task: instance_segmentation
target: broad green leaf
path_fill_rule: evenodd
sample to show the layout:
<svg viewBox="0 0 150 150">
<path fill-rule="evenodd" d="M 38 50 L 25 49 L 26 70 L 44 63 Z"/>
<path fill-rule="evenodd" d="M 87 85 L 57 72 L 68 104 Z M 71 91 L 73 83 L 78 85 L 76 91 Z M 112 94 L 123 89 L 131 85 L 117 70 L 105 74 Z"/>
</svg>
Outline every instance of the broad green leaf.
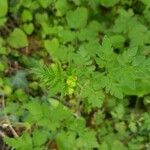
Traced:
<svg viewBox="0 0 150 150">
<path fill-rule="evenodd" d="M 74 149 L 75 143 L 75 133 L 71 132 L 73 133 L 67 132 L 69 133 L 62 132 L 60 133 L 59 133 L 56 139 L 57 144 L 59 149 L 62 150 L 71 150 L 69 149 L 76 150 Z M 64 141 L 67 140 L 67 142 Z"/>
<path fill-rule="evenodd" d="M 4 139 L 6 143 L 10 145 L 13 149 L 20 150 L 27 150 L 25 149 L 32 150 L 33 149 L 32 142 L 32 140 L 30 136 L 27 132 L 24 132 L 22 136 L 17 138 L 11 138 L 7 137 Z"/>
<path fill-rule="evenodd" d="M 101 146 L 100 144 L 100 150 L 109 150 L 109 144 L 108 146 L 107 142 L 103 141 L 105 142 L 102 142 Z"/>
<path fill-rule="evenodd" d="M 124 36 L 117 34 L 119 35 L 114 35 L 110 36 L 110 40 L 112 44 L 113 47 L 116 48 L 122 48 L 124 46 L 125 38 Z"/>
<path fill-rule="evenodd" d="M 112 143 L 111 148 L 111 150 L 115 150 L 118 149 L 118 146 L 120 150 L 127 150 L 129 149 L 125 147 L 123 143 L 117 140 L 116 140 Z"/>
<path fill-rule="evenodd" d="M 34 146 L 40 146 L 45 143 L 48 139 L 48 132 L 45 131 L 47 130 L 43 131 L 45 130 L 36 129 L 35 131 L 34 129 L 32 140 L 33 138 L 33 142 Z"/>
<path fill-rule="evenodd" d="M 56 15 L 59 16 L 63 16 L 67 11 L 69 7 L 68 2 L 67 4 L 67 0 L 57 0 L 55 4 L 56 10 L 57 10 Z"/>
<path fill-rule="evenodd" d="M 131 29 L 129 32 L 129 37 L 131 42 L 130 43 L 131 46 L 144 46 L 142 45 L 146 44 L 150 43 L 150 39 L 149 41 L 150 37 L 150 31 L 146 28 L 147 27 L 141 24 L 138 24 L 136 25 L 132 28 Z"/>
<path fill-rule="evenodd" d="M 30 123 L 31 124 L 37 123 L 38 125 L 43 126 L 43 123 L 45 126 L 45 120 L 46 122 L 50 122 L 50 121 L 47 117 L 48 114 L 50 114 L 50 109 L 49 105 L 44 104 L 46 103 L 41 103 L 37 101 L 33 101 L 35 100 L 31 101 L 29 102 L 31 103 L 24 104 L 23 108 L 27 110 L 28 110 L 28 115 L 26 117 L 26 121 Z M 46 127 L 48 127 L 47 125 Z"/>
<path fill-rule="evenodd" d="M 21 15 L 21 19 L 23 22 L 32 21 L 33 17 L 31 11 L 27 10 L 24 10 Z"/>
<path fill-rule="evenodd" d="M 59 43 L 58 39 L 55 38 L 51 40 L 45 40 L 44 43 L 45 48 L 50 55 L 52 55 L 56 52 L 59 47 Z"/>
<path fill-rule="evenodd" d="M 84 7 L 79 7 L 73 11 L 71 10 L 72 11 L 68 11 L 68 13 L 66 15 L 67 22 L 69 27 L 75 29 L 79 29 L 84 28 L 87 24 L 88 14 L 88 10 Z"/>
<path fill-rule="evenodd" d="M 59 35 L 60 39 L 64 44 L 68 42 L 71 42 L 76 39 L 76 33 L 70 30 L 64 30 L 60 31 Z"/>
<path fill-rule="evenodd" d="M 0 17 L 5 17 L 7 15 L 8 9 L 8 1 L 6 0 L 0 0 Z"/>
<path fill-rule="evenodd" d="M 79 40 L 83 41 L 87 40 L 91 41 L 92 40 L 97 38 L 95 37 L 99 34 L 93 29 L 89 28 L 84 28 L 80 30 L 77 35 Z"/>
<path fill-rule="evenodd" d="M 28 45 L 28 40 L 26 35 L 21 29 L 17 28 L 15 28 L 10 34 L 7 40 L 8 44 L 13 48 L 18 48 L 16 49 L 27 47 Z"/>
<path fill-rule="evenodd" d="M 86 133 L 86 131 L 80 135 L 80 136 L 77 140 L 77 147 L 80 149 L 90 149 L 97 148 L 98 147 L 98 143 L 95 135 L 96 133 L 95 132 L 91 130 L 92 131 L 87 131 Z"/>
<path fill-rule="evenodd" d="M 119 13 L 119 17 L 115 20 L 115 25 L 113 27 L 113 31 L 115 31 L 117 33 L 128 33 L 128 32 L 132 27 L 133 29 L 135 25 L 138 24 L 137 19 L 133 17 L 134 15 L 133 10 L 131 10 L 131 9 L 127 11 L 123 9 L 121 9 L 117 12 Z"/>
<path fill-rule="evenodd" d="M 28 82 L 26 77 L 27 73 L 26 72 L 22 70 L 18 70 L 15 75 L 14 74 L 11 78 L 11 84 L 13 87 L 14 88 L 27 88 L 28 84 Z"/>
<path fill-rule="evenodd" d="M 48 19 L 48 15 L 45 11 L 44 13 L 39 13 L 35 14 L 36 21 L 37 23 L 42 25 L 42 24 L 47 23 L 49 18 Z M 48 24 L 46 24 L 46 25 L 47 25 Z"/>
<path fill-rule="evenodd" d="M 58 100 L 52 98 L 48 99 L 48 100 L 53 107 L 58 107 L 60 103 Z"/>
<path fill-rule="evenodd" d="M 32 23 L 27 23 L 29 24 L 25 23 L 27 24 L 23 24 L 22 29 L 29 35 L 31 35 L 34 30 L 34 27 Z"/>
<path fill-rule="evenodd" d="M 139 0 L 146 5 L 147 9 L 150 8 L 150 5 L 149 0 Z"/>
</svg>

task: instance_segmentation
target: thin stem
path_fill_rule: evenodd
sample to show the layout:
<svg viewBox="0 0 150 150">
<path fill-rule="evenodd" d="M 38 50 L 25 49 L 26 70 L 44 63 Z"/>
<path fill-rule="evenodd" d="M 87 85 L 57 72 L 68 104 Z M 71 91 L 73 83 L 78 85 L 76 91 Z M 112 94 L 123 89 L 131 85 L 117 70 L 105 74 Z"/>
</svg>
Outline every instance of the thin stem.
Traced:
<svg viewBox="0 0 150 150">
<path fill-rule="evenodd" d="M 4 134 L 1 130 L 0 133 L 0 137 L 4 138 L 6 136 L 5 133 Z"/>
<path fill-rule="evenodd" d="M 137 97 L 136 104 L 135 103 L 135 108 L 137 111 L 139 107 L 140 97 Z"/>
<path fill-rule="evenodd" d="M 10 121 L 6 113 L 5 114 L 5 110 L 4 112 L 4 116 L 6 120 L 8 126 L 15 138 L 19 137 L 17 133 L 12 126 Z M 3 110 L 5 107 L 5 102 L 4 95 L 2 95 L 2 106 Z"/>
</svg>

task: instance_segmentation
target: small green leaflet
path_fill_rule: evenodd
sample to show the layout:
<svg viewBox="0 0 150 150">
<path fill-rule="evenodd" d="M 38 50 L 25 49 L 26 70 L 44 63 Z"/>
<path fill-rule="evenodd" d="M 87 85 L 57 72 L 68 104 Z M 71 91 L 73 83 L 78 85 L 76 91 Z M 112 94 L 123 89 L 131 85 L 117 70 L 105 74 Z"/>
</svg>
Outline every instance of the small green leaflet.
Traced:
<svg viewBox="0 0 150 150">
<path fill-rule="evenodd" d="M 108 69 L 108 68 L 112 68 L 112 65 L 116 62 L 113 60 L 115 60 L 114 56 L 116 55 L 114 54 L 110 39 L 106 36 L 103 38 L 102 44 L 97 51 L 97 55 L 100 57 L 96 58 L 95 58 L 99 66 L 102 68 L 104 67 Z"/>
<path fill-rule="evenodd" d="M 56 14 L 58 16 L 63 16 L 67 11 L 69 7 L 67 1 L 68 0 L 57 0 L 55 4 L 55 7 L 57 11 Z"/>
<path fill-rule="evenodd" d="M 96 107 L 101 108 L 103 104 L 104 99 L 104 95 L 102 91 L 100 90 L 95 90 L 90 86 L 92 85 L 89 84 L 85 85 L 82 89 L 81 95 L 86 101 L 86 97 L 88 102 L 92 107 Z"/>
<path fill-rule="evenodd" d="M 80 29 L 85 27 L 87 23 L 88 15 L 88 10 L 84 7 L 78 7 L 77 9 L 73 11 L 69 11 L 66 16 L 67 22 L 70 28 L 76 29 Z"/>
<path fill-rule="evenodd" d="M 38 0 L 39 4 L 44 8 L 46 8 L 51 4 L 52 4 L 54 0 Z"/>
<path fill-rule="evenodd" d="M 31 11 L 27 10 L 24 10 L 21 15 L 21 19 L 23 22 L 32 21 L 33 17 Z"/>
<path fill-rule="evenodd" d="M 33 137 L 32 138 L 34 146 L 40 146 L 46 142 L 48 138 L 48 134 L 50 134 L 44 130 L 40 129 L 35 129 L 33 133 Z"/>
</svg>

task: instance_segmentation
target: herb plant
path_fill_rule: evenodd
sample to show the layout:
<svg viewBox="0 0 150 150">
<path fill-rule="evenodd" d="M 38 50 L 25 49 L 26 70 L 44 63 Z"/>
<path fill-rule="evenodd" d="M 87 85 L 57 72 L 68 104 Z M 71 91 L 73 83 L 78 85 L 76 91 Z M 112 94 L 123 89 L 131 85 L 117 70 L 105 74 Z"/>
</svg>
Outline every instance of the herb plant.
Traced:
<svg viewBox="0 0 150 150">
<path fill-rule="evenodd" d="M 0 101 L 0 139 L 1 144 L 0 149 L 25 150 L 93 150 L 132 150 L 148 150 L 150 147 L 150 59 L 150 4 L 148 0 L 27 0 L 15 1 L 0 0 Z"/>
</svg>

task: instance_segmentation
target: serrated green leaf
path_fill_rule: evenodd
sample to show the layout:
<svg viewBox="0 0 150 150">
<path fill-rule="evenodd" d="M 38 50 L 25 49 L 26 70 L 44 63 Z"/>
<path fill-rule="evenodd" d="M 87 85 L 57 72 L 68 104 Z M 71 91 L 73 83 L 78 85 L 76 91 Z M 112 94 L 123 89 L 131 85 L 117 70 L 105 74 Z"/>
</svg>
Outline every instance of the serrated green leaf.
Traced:
<svg viewBox="0 0 150 150">
<path fill-rule="evenodd" d="M 101 108 L 103 104 L 104 99 L 104 95 L 102 91 L 101 90 L 97 90 L 97 91 L 93 89 L 88 85 L 85 87 L 83 87 L 81 94 L 83 98 L 87 98 L 88 103 L 92 105 L 92 107 L 96 107 Z"/>
<path fill-rule="evenodd" d="M 56 10 L 57 10 L 56 15 L 58 16 L 62 16 L 66 13 L 69 8 L 69 6 L 67 2 L 67 0 L 57 0 L 55 4 Z"/>
<path fill-rule="evenodd" d="M 86 8 L 82 7 L 79 7 L 73 11 L 69 11 L 66 15 L 67 22 L 69 27 L 75 29 L 80 29 L 85 27 L 87 23 L 88 15 L 88 10 Z"/>
<path fill-rule="evenodd" d="M 48 138 L 48 133 L 47 132 L 43 130 L 37 130 L 39 129 L 35 130 L 34 129 L 32 140 L 33 138 L 33 142 L 34 146 L 37 146 L 35 147 L 40 146 L 46 142 Z"/>
<path fill-rule="evenodd" d="M 29 134 L 27 133 L 23 133 L 23 135 L 22 136 L 15 139 L 16 138 L 11 138 L 7 137 L 5 138 L 5 142 L 10 145 L 13 149 L 20 150 L 27 150 L 25 149 L 32 150 L 33 149 L 32 144 L 32 140 Z"/>
</svg>

